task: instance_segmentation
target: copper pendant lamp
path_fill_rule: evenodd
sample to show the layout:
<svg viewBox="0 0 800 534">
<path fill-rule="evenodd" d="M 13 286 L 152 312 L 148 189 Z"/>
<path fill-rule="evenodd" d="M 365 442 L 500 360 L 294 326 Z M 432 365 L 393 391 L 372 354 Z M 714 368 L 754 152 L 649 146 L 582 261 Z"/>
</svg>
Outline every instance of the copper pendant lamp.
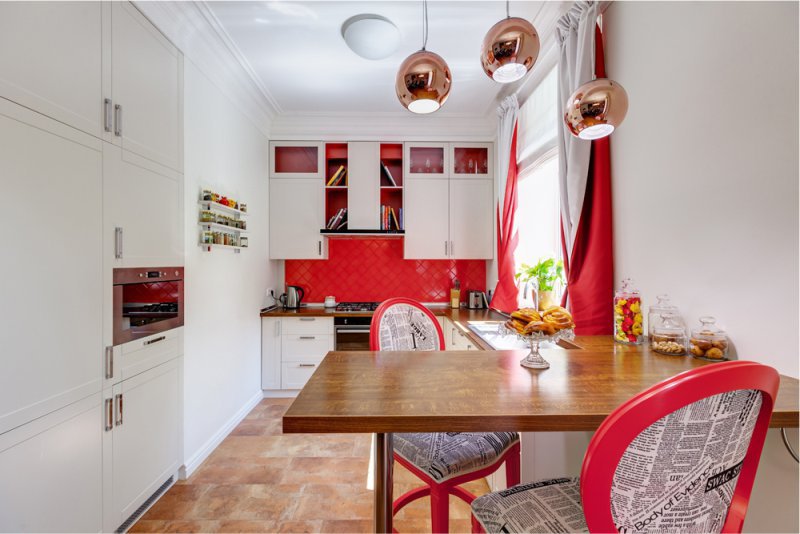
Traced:
<svg viewBox="0 0 800 534">
<path fill-rule="evenodd" d="M 622 122 L 626 115 L 628 107 L 628 97 L 624 88 L 618 83 L 607 78 L 599 78 L 580 86 L 570 97 L 566 105 L 564 120 L 567 127 L 574 136 L 588 140 L 598 139 L 610 135 Z"/>
<path fill-rule="evenodd" d="M 427 15 L 427 1 L 423 0 L 423 42 L 422 49 L 414 53 L 405 59 L 399 68 L 396 79 L 396 93 L 402 105 L 414 113 L 423 114 L 435 112 L 445 103 L 451 88 L 452 78 L 448 65 L 441 56 L 426 50 L 428 30 Z"/>
<path fill-rule="evenodd" d="M 529 72 L 536 61 L 540 50 L 540 41 L 534 26 L 527 20 L 517 17 L 509 17 L 509 4 L 507 0 L 506 5 L 507 17 L 493 25 L 484 38 L 481 50 L 481 60 L 484 71 L 490 78 L 500 83 L 510 83 L 521 79 Z"/>
</svg>

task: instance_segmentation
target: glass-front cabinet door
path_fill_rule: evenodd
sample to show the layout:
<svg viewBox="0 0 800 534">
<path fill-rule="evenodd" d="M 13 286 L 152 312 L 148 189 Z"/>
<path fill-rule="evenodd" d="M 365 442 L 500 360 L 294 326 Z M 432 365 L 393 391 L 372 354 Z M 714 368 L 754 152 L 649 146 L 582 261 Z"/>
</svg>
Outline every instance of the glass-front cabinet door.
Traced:
<svg viewBox="0 0 800 534">
<path fill-rule="evenodd" d="M 447 143 L 432 143 L 408 142 L 404 144 L 405 155 L 404 160 L 404 173 L 406 178 L 444 178 L 448 177 L 449 169 L 449 152 Z"/>
<path fill-rule="evenodd" d="M 459 178 L 464 179 L 471 178 L 490 179 L 493 174 L 493 143 L 450 143 L 450 176 L 453 178 Z"/>
<path fill-rule="evenodd" d="M 310 142 L 302 141 L 272 141 L 270 145 L 270 178 L 317 178 L 321 180 L 325 172 L 324 165 L 325 156 L 324 143 L 314 141 Z"/>
</svg>

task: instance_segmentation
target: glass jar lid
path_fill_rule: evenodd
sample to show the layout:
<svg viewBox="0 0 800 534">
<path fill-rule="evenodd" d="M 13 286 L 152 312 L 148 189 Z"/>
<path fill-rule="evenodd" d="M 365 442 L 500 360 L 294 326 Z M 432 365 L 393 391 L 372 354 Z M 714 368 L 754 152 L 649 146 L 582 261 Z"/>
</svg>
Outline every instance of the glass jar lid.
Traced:
<svg viewBox="0 0 800 534">
<path fill-rule="evenodd" d="M 681 336 L 685 335 L 685 331 L 682 318 L 679 315 L 668 313 L 660 316 L 659 324 L 655 326 L 654 333 L 658 335 L 666 335 Z"/>
<path fill-rule="evenodd" d="M 649 306 L 650 313 L 661 313 L 659 314 L 673 313 L 677 314 L 678 308 L 672 304 L 671 304 L 669 295 L 665 294 L 656 296 L 656 300 L 657 300 L 656 304 Z"/>
<path fill-rule="evenodd" d="M 623 279 L 621 288 L 616 293 L 618 297 L 627 298 L 640 298 L 640 294 L 639 290 L 635 287 L 632 279 L 630 278 Z"/>
<path fill-rule="evenodd" d="M 692 330 L 692 337 L 713 340 L 717 340 L 726 339 L 726 332 L 716 326 L 716 319 L 711 316 L 704 316 L 700 318 L 701 326 Z"/>
</svg>

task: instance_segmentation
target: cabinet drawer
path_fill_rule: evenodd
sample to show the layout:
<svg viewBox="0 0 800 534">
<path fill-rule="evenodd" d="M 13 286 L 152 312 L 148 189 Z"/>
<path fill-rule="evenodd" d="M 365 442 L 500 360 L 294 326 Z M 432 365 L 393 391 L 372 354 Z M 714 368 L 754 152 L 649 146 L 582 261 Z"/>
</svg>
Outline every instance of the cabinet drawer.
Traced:
<svg viewBox="0 0 800 534">
<path fill-rule="evenodd" d="M 282 362 L 320 362 L 327 353 L 333 349 L 333 336 L 325 334 L 321 335 L 317 334 L 307 334 L 301 335 L 294 334 L 290 335 L 284 335 L 282 339 Z"/>
<path fill-rule="evenodd" d="M 283 324 L 283 331 L 284 335 L 289 335 L 293 334 L 300 335 L 312 335 L 316 334 L 325 335 L 333 335 L 333 319 L 329 317 L 302 317 L 300 318 L 285 318 L 282 320 Z"/>
<path fill-rule="evenodd" d="M 281 389 L 302 389 L 318 367 L 318 362 L 288 362 L 282 364 L 281 385 Z"/>
<path fill-rule="evenodd" d="M 182 339 L 182 329 L 178 328 L 156 334 L 130 342 L 124 344 L 119 347 L 121 356 L 116 364 L 119 371 L 114 370 L 114 379 L 115 383 L 129 378 L 177 357 L 182 351 L 181 343 Z"/>
</svg>

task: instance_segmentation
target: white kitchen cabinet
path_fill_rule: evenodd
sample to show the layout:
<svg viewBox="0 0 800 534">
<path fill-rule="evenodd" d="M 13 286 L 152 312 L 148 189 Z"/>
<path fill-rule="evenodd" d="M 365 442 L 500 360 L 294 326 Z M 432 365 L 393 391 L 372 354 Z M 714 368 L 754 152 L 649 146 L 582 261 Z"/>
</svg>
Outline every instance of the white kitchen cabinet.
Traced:
<svg viewBox="0 0 800 534">
<path fill-rule="evenodd" d="M 319 233 L 324 226 L 324 185 L 322 179 L 281 179 L 269 179 L 270 223 L 270 259 L 327 259 L 327 239 Z"/>
<path fill-rule="evenodd" d="M 282 364 L 282 389 L 289 390 L 295 390 L 302 389 L 311 377 L 318 366 L 320 362 L 286 362 Z"/>
<path fill-rule="evenodd" d="M 445 143 L 407 142 L 404 145 L 404 175 L 406 180 L 414 178 L 433 179 L 440 179 L 447 178 L 449 174 L 449 157 L 450 153 L 449 144 Z"/>
<path fill-rule="evenodd" d="M 263 317 L 262 322 L 262 389 L 267 390 L 281 389 L 281 319 L 276 317 Z"/>
<path fill-rule="evenodd" d="M 493 167 L 494 145 L 491 143 L 449 143 L 449 174 L 450 178 L 467 179 L 476 179 L 491 180 L 493 176 Z"/>
<path fill-rule="evenodd" d="M 108 497 L 104 503 L 104 526 L 107 531 L 114 531 L 121 525 L 161 486 L 176 473 L 180 463 L 180 429 L 178 360 L 172 360 L 118 384 L 104 393 L 104 403 L 110 399 L 111 413 L 111 428 L 105 431 L 103 436 L 104 462 L 104 481 L 107 485 L 104 494 Z M 109 421 L 107 412 L 103 421 Z"/>
<path fill-rule="evenodd" d="M 4 219 L 19 229 L 5 232 L 3 260 L 0 264 L 0 277 L 3 281 L 2 299 L 8 309 L 0 323 L 0 339 L 4 340 L 0 364 L 0 434 L 99 391 L 101 387 L 103 285 L 102 280 L 102 168 L 100 140 L 6 100 L 0 98 L 0 175 L 5 199 Z"/>
<path fill-rule="evenodd" d="M 449 212 L 448 208 L 449 198 L 449 187 L 447 179 L 409 179 L 405 181 L 404 202 L 404 216 L 405 222 L 404 259 L 449 259 Z"/>
<path fill-rule="evenodd" d="M 348 144 L 348 187 L 347 191 L 348 199 L 347 228 L 351 230 L 357 229 L 376 230 L 380 227 L 380 180 L 381 176 L 380 165 L 380 144 L 376 142 L 356 142 Z"/>
<path fill-rule="evenodd" d="M 119 140 L 124 149 L 178 171 L 182 171 L 182 55 L 130 2 L 111 2 L 111 78 L 115 141 Z"/>
<path fill-rule="evenodd" d="M 178 357 L 183 354 L 183 328 L 180 327 L 143 337 L 120 345 L 106 348 L 112 353 L 106 353 L 104 364 L 105 372 L 104 389 L 120 382 Z"/>
<path fill-rule="evenodd" d="M 493 209 L 493 182 L 489 180 L 467 179 L 450 179 L 449 184 L 449 207 L 450 257 L 457 259 L 493 259 L 494 240 Z"/>
<path fill-rule="evenodd" d="M 324 164 L 325 150 L 324 143 L 316 141 L 270 141 L 270 178 L 287 178 L 316 179 L 322 182 L 324 177 Z"/>
<path fill-rule="evenodd" d="M 443 332 L 445 339 L 445 350 L 454 350 L 458 351 L 469 350 L 479 350 L 474 343 L 461 328 L 458 327 L 454 322 L 447 318 L 445 318 L 443 324 Z"/>
<path fill-rule="evenodd" d="M 99 138 L 103 132 L 103 100 L 101 82 L 102 64 L 101 60 L 102 6 L 101 2 L 0 2 L 0 66 L 0 96 L 8 99 Z"/>
<path fill-rule="evenodd" d="M 182 266 L 184 262 L 183 215 L 183 176 L 172 170 L 105 142 L 103 146 L 104 214 L 104 239 L 113 267 Z"/>
<path fill-rule="evenodd" d="M 96 394 L 0 435 L 0 532 L 98 532 L 102 531 L 101 514 L 102 492 L 101 405 L 99 392 Z"/>
</svg>

